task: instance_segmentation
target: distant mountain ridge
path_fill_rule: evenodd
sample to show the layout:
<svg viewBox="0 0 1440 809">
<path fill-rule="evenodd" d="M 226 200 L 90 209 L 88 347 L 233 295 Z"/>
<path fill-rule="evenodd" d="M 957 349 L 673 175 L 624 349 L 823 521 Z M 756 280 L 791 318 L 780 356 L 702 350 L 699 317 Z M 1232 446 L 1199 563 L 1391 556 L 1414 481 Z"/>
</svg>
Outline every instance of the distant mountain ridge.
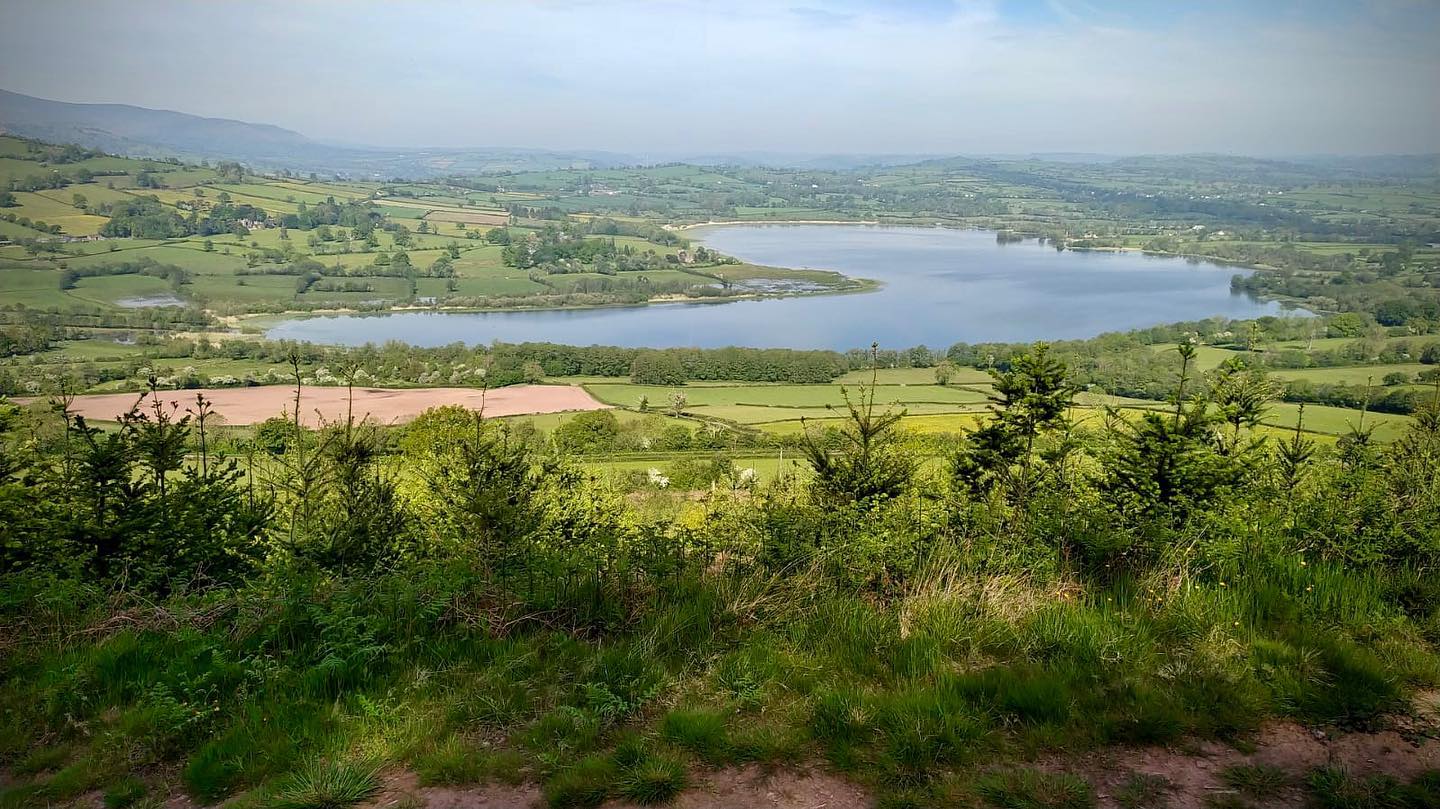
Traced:
<svg viewBox="0 0 1440 809">
<path fill-rule="evenodd" d="M 763 152 L 703 153 L 661 152 L 630 154 L 593 150 L 564 151 L 507 147 L 430 147 L 402 148 L 328 144 L 282 127 L 122 104 L 61 102 L 0 90 L 0 131 L 53 143 L 70 143 L 127 156 L 240 161 L 256 169 L 323 173 L 363 179 L 407 178 L 421 180 L 455 176 L 558 169 L 603 169 L 662 163 L 751 166 L 823 171 L 844 171 L 924 163 L 989 170 L 1016 163 L 1102 165 L 1142 172 L 1179 170 L 1197 178 L 1232 176 L 1238 171 L 1253 178 L 1313 180 L 1320 171 L 1342 171 L 1353 175 L 1432 180 L 1440 176 L 1440 155 L 1300 156 L 1284 160 L 1212 154 L 1120 156 L 1059 152 L 1024 155 L 976 155 L 966 156 Z"/>
<path fill-rule="evenodd" d="M 178 152 L 189 154 L 208 152 L 249 156 L 313 146 L 312 142 L 299 133 L 272 125 L 251 123 L 230 119 L 202 117 L 168 110 L 158 110 L 122 104 L 84 104 L 54 101 L 0 90 L 0 127 L 11 133 L 52 142 L 70 142 L 111 152 L 151 152 L 145 157 Z"/>
<path fill-rule="evenodd" d="M 602 152 L 567 153 L 540 149 L 500 148 L 449 149 L 437 148 L 398 149 L 328 145 L 281 127 L 128 105 L 61 102 L 0 90 L 0 131 L 49 142 L 73 143 L 112 153 L 144 157 L 177 157 L 187 159 L 238 160 L 260 169 L 283 169 L 375 178 L 403 177 L 421 179 L 447 175 L 564 168 L 605 168 L 635 163 L 632 157 Z"/>
</svg>

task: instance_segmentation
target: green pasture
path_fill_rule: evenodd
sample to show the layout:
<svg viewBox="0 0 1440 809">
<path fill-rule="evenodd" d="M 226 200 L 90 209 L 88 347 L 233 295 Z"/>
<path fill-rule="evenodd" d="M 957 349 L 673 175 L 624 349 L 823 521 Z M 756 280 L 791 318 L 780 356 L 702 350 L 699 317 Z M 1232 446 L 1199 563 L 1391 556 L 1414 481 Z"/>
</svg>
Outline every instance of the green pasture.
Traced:
<svg viewBox="0 0 1440 809">
<path fill-rule="evenodd" d="M 666 408 L 674 395 L 684 395 L 688 407 L 747 405 L 772 408 L 804 408 L 845 407 L 845 398 L 841 386 L 820 384 L 814 385 L 764 384 L 696 387 L 686 386 L 681 388 L 627 384 L 593 384 L 584 386 L 592 395 L 604 402 L 625 406 L 634 406 L 643 395 L 654 408 Z M 914 385 L 879 385 L 873 391 L 876 404 L 881 406 L 925 403 L 951 406 L 985 403 L 986 393 L 964 388 Z M 858 390 L 850 394 L 856 399 Z"/>
<path fill-rule="evenodd" d="M 104 217 L 88 214 L 65 202 L 61 202 L 34 192 L 13 192 L 18 206 L 5 209 L 6 213 L 53 225 L 59 225 L 65 234 L 81 236 L 97 234 L 109 220 Z"/>
<path fill-rule="evenodd" d="M 1292 381 L 1305 380 L 1318 385 L 1324 384 L 1364 385 L 1368 383 L 1380 387 L 1385 376 L 1394 373 L 1403 373 L 1412 381 L 1418 373 L 1437 367 L 1418 363 L 1402 363 L 1398 364 L 1352 366 L 1290 370 L 1274 370 L 1270 375 L 1277 379 Z"/>
<path fill-rule="evenodd" d="M 249 275 L 245 276 L 217 274 L 196 276 L 187 288 L 188 292 L 195 297 L 204 299 L 212 304 L 227 302 L 242 304 L 257 304 L 294 301 L 297 277 L 293 276 Z"/>
<path fill-rule="evenodd" d="M 31 239 L 44 237 L 48 235 L 32 228 L 0 219 L 0 238 L 16 240 L 21 239 Z M 4 248 L 8 251 L 4 254 L 8 257 L 23 258 L 28 257 L 23 248 L 15 247 L 11 248 Z"/>
<path fill-rule="evenodd" d="M 674 456 L 658 456 L 650 459 L 587 460 L 581 464 L 584 469 L 600 476 L 618 478 L 623 483 L 625 478 L 638 474 L 643 475 L 654 469 L 669 477 L 681 459 Z M 758 483 L 769 483 L 784 475 L 807 475 L 809 468 L 800 459 L 793 457 L 781 457 L 781 452 L 761 456 L 746 454 L 730 456 L 736 471 L 753 470 Z M 695 456 L 698 461 L 706 462 L 717 453 L 709 452 Z"/>
<path fill-rule="evenodd" d="M 72 184 L 60 189 L 51 189 L 33 192 L 37 195 L 46 197 L 66 206 L 72 206 L 75 194 L 83 196 L 89 206 L 127 202 L 135 199 L 135 195 L 121 190 L 109 188 L 100 181 L 83 184 Z"/>
<path fill-rule="evenodd" d="M 238 255 L 226 255 L 218 249 L 212 252 L 206 252 L 197 244 L 188 244 L 182 242 L 124 251 L 117 254 L 109 251 L 70 260 L 70 266 L 95 266 L 146 258 L 162 264 L 173 264 L 196 274 L 229 274 L 245 267 L 245 259 Z"/>
<path fill-rule="evenodd" d="M 1261 348 L 1271 350 L 1291 349 L 1298 350 L 1330 351 L 1344 349 L 1360 340 L 1356 337 L 1325 337 L 1321 336 L 1311 340 L 1304 340 L 1282 341 L 1262 344 Z"/>
<path fill-rule="evenodd" d="M 32 308 L 47 308 L 54 307 L 69 308 L 81 303 L 59 288 L 59 270 L 22 267 L 2 267 L 0 271 L 0 289 L 4 302 L 11 305 L 22 305 Z"/>
<path fill-rule="evenodd" d="M 298 189 L 292 186 L 273 183 L 247 183 L 243 184 L 215 184 L 212 191 L 208 192 L 212 198 L 223 191 L 231 194 L 232 198 L 238 195 L 297 204 L 301 202 L 311 205 L 325 202 L 330 194 Z"/>
<path fill-rule="evenodd" d="M 116 306 L 117 302 L 126 299 L 176 294 L 170 284 L 163 279 L 150 276 L 136 275 L 103 276 L 83 278 L 78 281 L 74 289 L 67 292 L 69 296 L 80 301 L 103 306 Z"/>
<path fill-rule="evenodd" d="M 1361 426 L 1374 427 L 1374 435 L 1377 440 L 1389 441 L 1399 437 L 1411 420 L 1408 416 L 1380 413 L 1363 413 L 1354 409 L 1308 404 L 1304 406 L 1303 431 L 1336 437 L 1348 434 L 1352 428 Z M 1299 417 L 1299 404 L 1275 402 L 1268 407 L 1261 423 L 1293 432 Z"/>
<path fill-rule="evenodd" d="M 1236 357 L 1243 357 L 1246 352 L 1205 345 L 1196 345 L 1196 355 L 1192 369 L 1201 371 L 1210 370 L 1218 367 L 1227 360 Z M 1179 362 L 1178 348 L 1174 345 L 1165 344 L 1158 344 L 1151 347 L 1153 351 L 1172 357 L 1178 368 Z"/>
<path fill-rule="evenodd" d="M 521 271 L 512 271 L 508 273 L 498 273 L 477 277 L 464 277 L 457 279 L 457 290 L 455 294 L 464 297 L 511 296 L 542 294 L 549 292 L 549 288 L 533 281 Z"/>
<path fill-rule="evenodd" d="M 935 368 L 886 368 L 875 371 L 875 381 L 880 385 L 919 385 L 932 386 L 936 385 Z M 957 366 L 952 368 L 949 385 L 988 385 L 992 380 L 989 374 L 982 370 L 966 366 Z M 835 380 L 835 384 L 850 386 L 867 385 L 872 381 L 872 371 L 861 370 L 847 373 Z"/>
</svg>

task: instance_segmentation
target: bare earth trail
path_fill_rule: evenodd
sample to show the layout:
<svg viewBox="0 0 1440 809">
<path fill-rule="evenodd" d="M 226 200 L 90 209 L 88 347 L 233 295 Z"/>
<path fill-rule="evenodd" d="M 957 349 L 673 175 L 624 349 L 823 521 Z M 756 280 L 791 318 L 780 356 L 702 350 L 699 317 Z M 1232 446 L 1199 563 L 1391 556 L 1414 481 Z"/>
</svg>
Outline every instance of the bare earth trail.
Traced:
<svg viewBox="0 0 1440 809">
<path fill-rule="evenodd" d="M 1097 809 L 1123 809 L 1118 794 L 1125 782 L 1138 775 L 1159 776 L 1169 785 L 1161 798 L 1139 804 L 1156 809 L 1207 809 L 1230 797 L 1253 809 L 1306 809 L 1312 805 L 1302 783 L 1306 775 L 1320 767 L 1337 767 L 1357 777 L 1386 775 L 1408 783 L 1424 772 L 1440 769 L 1440 692 L 1424 692 L 1416 699 L 1414 715 L 1392 716 L 1388 729 L 1371 732 L 1333 732 L 1286 721 L 1269 722 L 1239 746 L 1190 739 L 1170 746 L 1113 747 L 1078 755 L 1056 756 L 1029 763 L 1017 761 L 1012 765 L 1080 776 L 1094 788 Z M 679 809 L 872 809 L 884 794 L 871 792 L 820 765 L 772 768 L 750 765 L 692 772 L 691 787 L 667 805 Z M 356 809 L 544 809 L 545 801 L 537 785 L 421 786 L 413 771 L 394 767 L 384 771 L 382 792 Z M 1223 771 L 1235 765 L 1263 765 L 1289 775 L 1291 783 L 1262 797 L 1240 795 L 1224 781 Z M 160 805 L 166 809 L 201 809 L 198 804 L 175 789 Z M 87 793 L 71 806 L 105 809 L 100 792 Z M 609 800 L 601 809 L 642 809 L 635 804 Z M 0 767 L 0 786 L 9 782 L 8 771 Z"/>
<path fill-rule="evenodd" d="M 1288 721 L 1266 724 L 1250 741 L 1249 752 L 1216 742 L 1205 741 L 1171 746 L 1109 748 L 1079 756 L 1057 757 L 1031 765 L 1043 770 L 1071 773 L 1086 779 L 1094 789 L 1099 809 L 1119 809 L 1119 789 L 1135 775 L 1161 776 L 1171 787 L 1155 806 L 1170 809 L 1204 809 L 1233 794 L 1252 807 L 1303 809 L 1311 805 L 1302 779 L 1319 767 L 1339 767 L 1358 777 L 1386 775 L 1408 782 L 1428 770 L 1440 769 L 1440 715 L 1434 712 L 1440 701 L 1434 694 L 1422 697 L 1421 720 L 1397 719 L 1397 730 L 1332 734 Z M 669 805 L 681 809 L 871 809 L 880 797 L 821 767 L 768 769 L 754 766 L 697 772 L 690 788 Z M 537 786 L 421 787 L 409 771 L 389 772 L 384 790 L 365 809 L 542 809 L 546 805 Z M 1279 769 L 1292 777 L 1293 784 L 1260 799 L 1239 795 L 1224 782 L 1223 771 L 1235 765 L 1262 765 Z M 640 809 L 631 803 L 611 801 L 603 809 Z"/>
<path fill-rule="evenodd" d="M 484 391 L 472 388 L 412 388 L 406 389 L 354 388 L 353 416 L 384 424 L 410 421 L 429 408 L 456 404 L 483 412 L 486 417 L 512 416 L 603 409 L 608 407 L 577 386 L 555 385 L 520 385 Z M 196 394 L 203 394 L 226 425 L 253 425 L 294 410 L 294 387 L 278 386 L 162 391 L 157 395 L 164 404 L 174 403 L 181 412 L 195 406 Z M 301 419 L 310 426 L 344 419 L 350 406 L 346 387 L 301 386 Z M 128 411 L 141 397 L 135 393 L 76 396 L 71 410 L 91 421 L 111 420 Z M 147 395 L 141 406 L 148 409 L 151 401 Z"/>
</svg>

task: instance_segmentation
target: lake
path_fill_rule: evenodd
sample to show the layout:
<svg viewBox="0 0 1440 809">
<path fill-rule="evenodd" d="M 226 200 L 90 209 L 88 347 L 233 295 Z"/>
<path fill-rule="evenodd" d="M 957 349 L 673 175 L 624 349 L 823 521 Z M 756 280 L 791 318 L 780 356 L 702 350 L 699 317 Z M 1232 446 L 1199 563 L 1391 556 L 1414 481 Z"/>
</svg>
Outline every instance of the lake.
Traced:
<svg viewBox="0 0 1440 809">
<path fill-rule="evenodd" d="M 598 309 L 469 313 L 417 312 L 296 318 L 268 329 L 267 338 L 350 345 L 397 340 L 420 346 L 537 341 L 576 345 L 602 344 L 632 347 L 729 346 L 851 349 L 877 341 L 887 349 L 924 345 L 942 349 L 956 342 L 1024 341 L 1091 337 L 1100 333 L 1213 316 L 1247 318 L 1284 313 L 1281 305 L 1232 292 L 1229 279 L 1241 269 L 1179 258 L 1147 256 L 1137 252 L 1058 251 L 1032 240 L 1001 245 L 990 231 L 931 228 L 834 225 L 741 225 L 698 228 L 686 234 L 710 248 L 756 264 L 833 270 L 883 282 L 883 288 L 867 293 L 705 303 L 672 303 Z"/>
</svg>

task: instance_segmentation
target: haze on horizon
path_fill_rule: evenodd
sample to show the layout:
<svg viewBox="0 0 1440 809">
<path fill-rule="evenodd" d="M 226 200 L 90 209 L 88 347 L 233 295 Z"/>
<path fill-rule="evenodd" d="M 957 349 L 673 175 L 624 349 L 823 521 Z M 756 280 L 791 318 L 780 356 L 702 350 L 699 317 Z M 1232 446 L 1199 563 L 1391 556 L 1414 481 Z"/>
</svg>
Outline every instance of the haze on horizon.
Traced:
<svg viewBox="0 0 1440 809">
<path fill-rule="evenodd" d="M 284 126 L 320 140 L 390 146 L 499 146 L 683 154 L 742 152 L 972 154 L 1044 152 L 1147 153 L 1218 152 L 1258 155 L 1440 153 L 1440 4 L 1423 0 L 1291 0 L 1195 3 L 1120 1 L 850 0 L 611 2 L 462 3 L 443 0 L 328 2 L 129 0 L 10 0 L 0 32 L 0 88 L 63 101 L 122 103 Z"/>
</svg>

